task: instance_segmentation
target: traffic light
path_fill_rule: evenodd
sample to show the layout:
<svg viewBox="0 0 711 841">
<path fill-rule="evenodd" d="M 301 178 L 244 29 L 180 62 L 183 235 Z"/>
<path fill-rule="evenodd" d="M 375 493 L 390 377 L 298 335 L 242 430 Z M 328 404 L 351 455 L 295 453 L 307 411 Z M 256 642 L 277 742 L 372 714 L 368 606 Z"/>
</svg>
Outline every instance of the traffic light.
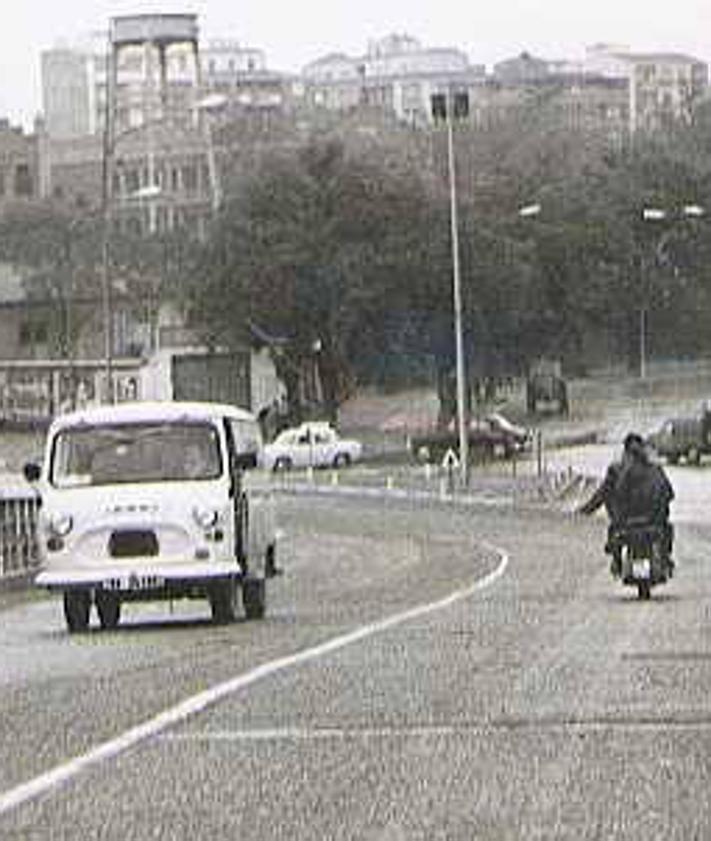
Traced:
<svg viewBox="0 0 711 841">
<path fill-rule="evenodd" d="M 439 93 L 431 95 L 431 111 L 432 117 L 435 122 L 447 120 L 448 104 L 449 99 L 452 103 L 452 117 L 454 120 L 461 119 L 466 119 L 469 115 L 469 95 L 467 91 L 458 91 L 451 94 Z"/>
</svg>

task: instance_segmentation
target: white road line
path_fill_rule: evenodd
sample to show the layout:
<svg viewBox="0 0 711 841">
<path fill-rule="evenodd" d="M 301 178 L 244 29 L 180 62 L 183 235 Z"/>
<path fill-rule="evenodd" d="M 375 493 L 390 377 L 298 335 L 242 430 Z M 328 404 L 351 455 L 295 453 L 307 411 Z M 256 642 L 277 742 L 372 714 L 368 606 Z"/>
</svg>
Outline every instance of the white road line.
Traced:
<svg viewBox="0 0 711 841">
<path fill-rule="evenodd" d="M 496 732 L 514 733 L 527 731 L 559 733 L 579 732 L 590 733 L 607 733 L 611 731 L 650 732 L 677 730 L 698 732 L 711 729 L 711 720 L 707 717 L 695 719 L 645 718 L 639 719 L 621 717 L 619 718 L 553 720 L 532 718 L 524 720 L 496 720 L 446 725 L 424 725 L 408 727 L 361 728 L 318 727 L 314 728 L 287 727 L 270 729 L 203 731 L 159 735 L 160 741 L 190 743 L 238 743 L 276 741 L 292 742 L 301 741 L 359 741 L 388 739 L 397 740 L 428 737 L 455 737 L 460 739 L 469 735 L 479 736 Z"/>
<path fill-rule="evenodd" d="M 90 767 L 109 760 L 179 724 L 210 707 L 220 700 L 280 671 L 314 660 L 408 621 L 446 608 L 487 588 L 503 575 L 508 565 L 508 556 L 500 550 L 495 550 L 500 557 L 499 564 L 492 572 L 465 588 L 456 591 L 443 599 L 425 604 L 361 627 L 306 650 L 271 661 L 190 697 L 116 737 L 28 781 L 0 794 L 0 816 L 31 800 L 47 793 L 71 780 Z"/>
</svg>

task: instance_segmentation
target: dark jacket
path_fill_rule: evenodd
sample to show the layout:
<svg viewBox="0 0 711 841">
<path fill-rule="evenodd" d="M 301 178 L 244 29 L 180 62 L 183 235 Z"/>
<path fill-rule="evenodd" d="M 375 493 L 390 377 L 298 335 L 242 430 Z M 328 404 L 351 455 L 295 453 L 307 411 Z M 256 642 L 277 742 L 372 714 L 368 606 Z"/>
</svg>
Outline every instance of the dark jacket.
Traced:
<svg viewBox="0 0 711 841">
<path fill-rule="evenodd" d="M 580 512 L 584 514 L 592 514 L 604 504 L 611 524 L 619 523 L 620 513 L 620 506 L 617 499 L 617 484 L 625 466 L 622 461 L 614 461 L 608 467 L 604 479 L 591 496 L 580 508 Z"/>
<path fill-rule="evenodd" d="M 622 521 L 633 519 L 645 519 L 652 523 L 665 524 L 669 516 L 669 506 L 674 496 L 674 491 L 662 467 L 649 461 L 645 454 L 639 454 L 629 460 L 620 472 L 616 482 L 614 494 L 619 508 L 619 515 Z"/>
</svg>

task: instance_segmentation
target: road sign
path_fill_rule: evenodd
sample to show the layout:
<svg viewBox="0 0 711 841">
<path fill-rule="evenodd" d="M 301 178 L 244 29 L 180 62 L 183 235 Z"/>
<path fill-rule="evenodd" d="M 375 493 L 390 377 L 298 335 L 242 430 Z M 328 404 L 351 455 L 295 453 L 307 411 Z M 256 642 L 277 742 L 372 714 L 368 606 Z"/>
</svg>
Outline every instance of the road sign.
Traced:
<svg viewBox="0 0 711 841">
<path fill-rule="evenodd" d="M 443 467 L 451 469 L 459 467 L 460 462 L 455 452 L 452 448 L 448 448 L 448 449 L 443 458 L 441 463 Z"/>
</svg>

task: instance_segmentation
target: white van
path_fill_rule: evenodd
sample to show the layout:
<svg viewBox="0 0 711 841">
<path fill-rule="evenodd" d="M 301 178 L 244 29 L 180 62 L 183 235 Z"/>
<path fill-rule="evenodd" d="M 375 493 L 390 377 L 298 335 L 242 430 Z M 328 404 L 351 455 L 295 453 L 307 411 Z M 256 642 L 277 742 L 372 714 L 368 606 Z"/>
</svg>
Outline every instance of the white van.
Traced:
<svg viewBox="0 0 711 841">
<path fill-rule="evenodd" d="M 63 593 L 65 619 L 70 632 L 86 630 L 94 603 L 102 628 L 116 627 L 123 602 L 186 598 L 208 598 L 215 622 L 235 620 L 240 593 L 247 618 L 262 618 L 266 607 L 266 579 L 275 572 L 276 531 L 272 496 L 268 488 L 250 488 L 245 470 L 258 464 L 263 441 L 254 415 L 235 407 L 212 403 L 138 402 L 83 410 L 57 417 L 49 428 L 43 465 L 25 465 L 25 478 L 37 483 L 40 494 L 39 543 L 42 568 L 35 581 L 38 586 Z"/>
</svg>

